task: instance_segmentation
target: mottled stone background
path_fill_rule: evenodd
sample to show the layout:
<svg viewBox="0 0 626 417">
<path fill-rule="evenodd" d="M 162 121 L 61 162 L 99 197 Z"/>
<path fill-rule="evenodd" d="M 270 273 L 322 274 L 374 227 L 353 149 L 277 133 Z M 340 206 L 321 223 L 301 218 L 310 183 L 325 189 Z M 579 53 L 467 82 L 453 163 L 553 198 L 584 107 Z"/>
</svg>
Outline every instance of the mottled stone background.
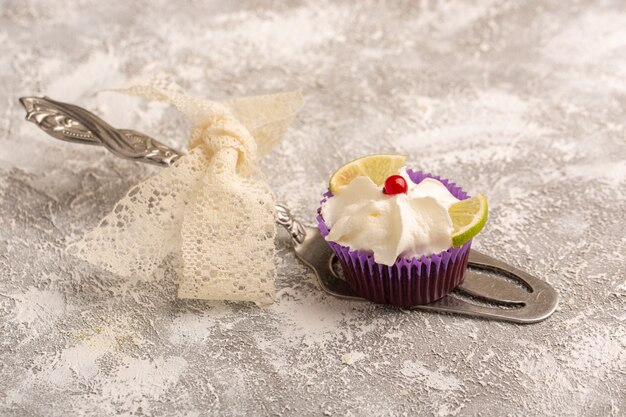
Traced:
<svg viewBox="0 0 626 417">
<path fill-rule="evenodd" d="M 117 1 L 112 2 L 0 0 L 0 415 L 329 415 L 625 416 L 626 412 L 626 197 L 626 4 L 622 1 L 412 1 L 389 3 L 369 1 L 235 1 L 231 2 Z M 190 94 L 217 99 L 300 87 L 308 102 L 284 142 L 262 162 L 277 195 L 301 218 L 310 221 L 330 173 L 344 161 L 363 154 L 383 151 L 407 153 L 412 166 L 451 178 L 472 192 L 485 191 L 490 201 L 492 217 L 476 243 L 481 249 L 549 281 L 561 294 L 559 310 L 544 323 L 524 326 L 421 312 L 407 312 L 330 298 L 317 289 L 312 276 L 294 257 L 286 236 L 279 236 L 279 300 L 267 310 L 245 305 L 176 300 L 174 276 L 167 263 L 156 277 L 122 280 L 66 256 L 64 244 L 96 224 L 129 187 L 159 169 L 117 159 L 102 149 L 58 142 L 24 121 L 19 95 L 45 95 L 91 108 L 119 127 L 134 127 L 182 149 L 189 124 L 171 108 L 96 90 L 123 85 L 133 77 L 169 72 Z"/>
</svg>

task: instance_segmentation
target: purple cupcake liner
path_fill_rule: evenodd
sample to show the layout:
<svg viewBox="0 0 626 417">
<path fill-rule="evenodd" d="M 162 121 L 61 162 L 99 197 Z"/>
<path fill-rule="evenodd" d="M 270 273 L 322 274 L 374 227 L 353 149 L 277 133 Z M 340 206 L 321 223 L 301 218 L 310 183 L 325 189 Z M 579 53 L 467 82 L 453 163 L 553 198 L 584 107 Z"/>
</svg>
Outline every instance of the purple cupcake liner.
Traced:
<svg viewBox="0 0 626 417">
<path fill-rule="evenodd" d="M 354 250 L 333 242 L 327 242 L 341 264 L 346 282 L 356 294 L 373 302 L 401 307 L 408 307 L 430 303 L 441 298 L 450 292 L 462 282 L 465 275 L 472 240 L 457 248 L 452 247 L 440 253 L 409 259 L 400 258 L 391 266 L 376 263 L 372 254 L 366 251 Z M 419 171 L 407 170 L 410 179 L 416 184 L 427 178 L 437 179 L 458 199 L 462 200 L 469 197 L 459 186 L 441 177 Z M 330 231 L 322 216 L 320 204 L 317 218 L 319 230 L 324 238 Z M 321 205 L 332 195 L 329 191 L 324 194 Z"/>
</svg>

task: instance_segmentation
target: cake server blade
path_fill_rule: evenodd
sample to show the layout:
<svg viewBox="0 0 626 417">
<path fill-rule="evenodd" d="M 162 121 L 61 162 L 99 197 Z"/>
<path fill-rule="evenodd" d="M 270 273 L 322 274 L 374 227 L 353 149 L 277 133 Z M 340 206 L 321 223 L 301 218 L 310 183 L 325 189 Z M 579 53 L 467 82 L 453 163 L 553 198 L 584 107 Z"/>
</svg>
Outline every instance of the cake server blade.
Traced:
<svg viewBox="0 0 626 417">
<path fill-rule="evenodd" d="M 463 282 L 453 292 L 430 304 L 410 307 L 416 309 L 458 314 L 517 323 L 534 323 L 547 319 L 555 310 L 558 303 L 558 295 L 554 288 L 545 282 L 492 257 L 471 248 L 466 274 Z M 322 290 L 335 297 L 356 301 L 368 301 L 356 295 L 341 275 L 340 266 L 330 248 L 316 227 L 294 226 L 288 223 L 298 223 L 285 208 L 281 207 L 283 211 L 279 224 L 283 225 L 290 232 L 295 229 L 302 231 L 291 235 L 297 257 L 314 271 L 317 281 Z"/>
</svg>

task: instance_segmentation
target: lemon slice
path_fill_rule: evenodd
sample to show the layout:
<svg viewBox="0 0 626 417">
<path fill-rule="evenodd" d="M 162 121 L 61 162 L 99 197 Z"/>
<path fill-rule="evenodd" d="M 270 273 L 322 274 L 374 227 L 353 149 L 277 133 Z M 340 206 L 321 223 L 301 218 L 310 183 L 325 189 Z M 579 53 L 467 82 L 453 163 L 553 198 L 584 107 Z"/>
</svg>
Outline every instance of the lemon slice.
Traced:
<svg viewBox="0 0 626 417">
<path fill-rule="evenodd" d="M 330 191 L 334 194 L 342 188 L 346 186 L 355 178 L 359 176 L 368 176 L 378 186 L 382 185 L 389 176 L 397 173 L 399 169 L 405 165 L 406 158 L 404 155 L 390 154 L 379 154 L 366 156 L 352 161 L 344 165 L 335 172 L 330 179 L 329 187 Z"/>
<path fill-rule="evenodd" d="M 486 197 L 482 194 L 478 194 L 477 196 L 464 200 L 458 202 L 449 207 L 448 211 L 451 217 L 453 228 L 452 241 L 454 247 L 458 247 L 471 239 L 483 229 L 488 217 L 488 207 Z"/>
</svg>

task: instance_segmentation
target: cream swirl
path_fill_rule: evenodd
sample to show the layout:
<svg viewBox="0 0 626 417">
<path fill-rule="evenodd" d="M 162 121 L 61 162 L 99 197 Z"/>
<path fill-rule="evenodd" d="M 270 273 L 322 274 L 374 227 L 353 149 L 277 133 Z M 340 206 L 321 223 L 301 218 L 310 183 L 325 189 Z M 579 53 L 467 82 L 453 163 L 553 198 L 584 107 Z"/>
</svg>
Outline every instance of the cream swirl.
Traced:
<svg viewBox="0 0 626 417">
<path fill-rule="evenodd" d="M 385 265 L 392 265 L 399 256 L 410 258 L 441 252 L 452 246 L 452 222 L 447 209 L 459 200 L 453 196 L 443 184 L 437 180 L 428 178 L 416 184 L 411 180 L 403 167 L 400 173 L 407 181 L 408 187 L 407 193 L 387 195 L 369 177 L 363 176 L 357 177 L 323 204 L 321 212 L 325 222 L 331 230 L 325 239 L 356 250 L 372 251 L 376 262 Z"/>
</svg>

